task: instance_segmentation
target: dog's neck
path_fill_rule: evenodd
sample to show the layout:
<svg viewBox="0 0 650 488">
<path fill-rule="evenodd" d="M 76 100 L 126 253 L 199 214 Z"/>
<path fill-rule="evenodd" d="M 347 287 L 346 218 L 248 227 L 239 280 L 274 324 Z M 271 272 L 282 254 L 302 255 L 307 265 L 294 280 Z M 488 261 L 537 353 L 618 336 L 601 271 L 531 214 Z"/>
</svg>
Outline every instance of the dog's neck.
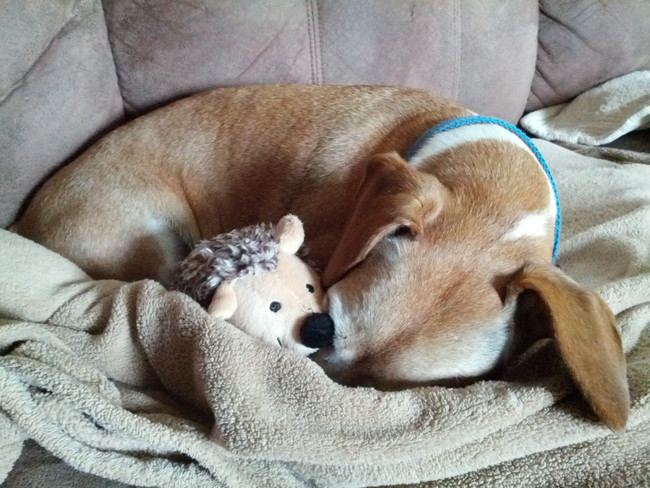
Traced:
<svg viewBox="0 0 650 488">
<path fill-rule="evenodd" d="M 405 159 L 417 168 L 426 160 L 449 149 L 471 142 L 489 139 L 502 141 L 513 144 L 526 150 L 535 158 L 546 175 L 556 204 L 556 217 L 553 250 L 553 260 L 556 256 L 559 242 L 561 222 L 560 209 L 560 203 L 555 183 L 549 168 L 539 150 L 525 133 L 513 125 L 503 120 L 497 118 L 475 115 L 470 115 L 448 119 L 431 128 L 419 137 L 406 152 Z"/>
</svg>

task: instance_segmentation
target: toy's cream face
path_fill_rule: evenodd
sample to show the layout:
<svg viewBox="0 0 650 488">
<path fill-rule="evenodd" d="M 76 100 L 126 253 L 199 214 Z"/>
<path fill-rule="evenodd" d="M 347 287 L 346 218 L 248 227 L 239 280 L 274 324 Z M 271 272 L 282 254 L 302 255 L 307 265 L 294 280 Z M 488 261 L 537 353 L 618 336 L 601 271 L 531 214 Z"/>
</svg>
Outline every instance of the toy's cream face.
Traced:
<svg viewBox="0 0 650 488">
<path fill-rule="evenodd" d="M 220 285 L 209 308 L 211 314 L 225 319 L 245 332 L 270 344 L 293 350 L 303 355 L 308 355 L 316 351 L 300 343 L 300 330 L 305 319 L 313 314 L 326 311 L 325 296 L 316 273 L 295 255 L 280 252 L 276 269 L 247 276 Z"/>
</svg>

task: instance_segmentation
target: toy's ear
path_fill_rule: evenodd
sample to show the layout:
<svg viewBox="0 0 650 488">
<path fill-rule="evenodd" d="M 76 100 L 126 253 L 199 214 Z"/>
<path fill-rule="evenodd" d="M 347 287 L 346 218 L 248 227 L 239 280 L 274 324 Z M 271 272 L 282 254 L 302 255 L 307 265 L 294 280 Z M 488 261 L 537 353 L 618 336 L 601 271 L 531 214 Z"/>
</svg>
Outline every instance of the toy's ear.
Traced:
<svg viewBox="0 0 650 488">
<path fill-rule="evenodd" d="M 211 302 L 207 310 L 210 315 L 222 319 L 229 319 L 234 313 L 237 307 L 237 300 L 235 291 L 232 282 L 223 282 L 217 288 Z"/>
<path fill-rule="evenodd" d="M 304 240 L 304 230 L 301 220 L 295 215 L 288 214 L 279 221 L 275 228 L 274 237 L 279 245 L 279 252 L 285 253 L 294 254 L 298 251 Z"/>
</svg>

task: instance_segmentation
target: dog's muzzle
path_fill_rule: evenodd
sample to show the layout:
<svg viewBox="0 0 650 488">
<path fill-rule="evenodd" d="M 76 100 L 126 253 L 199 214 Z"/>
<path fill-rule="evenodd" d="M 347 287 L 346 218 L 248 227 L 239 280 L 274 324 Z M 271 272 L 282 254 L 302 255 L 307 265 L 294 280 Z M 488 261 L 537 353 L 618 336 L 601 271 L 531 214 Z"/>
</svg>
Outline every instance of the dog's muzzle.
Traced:
<svg viewBox="0 0 650 488">
<path fill-rule="evenodd" d="M 334 323 L 330 316 L 326 313 L 315 313 L 307 317 L 300 331 L 300 338 L 302 343 L 306 346 L 312 348 L 321 348 L 333 345 L 334 333 Z"/>
</svg>

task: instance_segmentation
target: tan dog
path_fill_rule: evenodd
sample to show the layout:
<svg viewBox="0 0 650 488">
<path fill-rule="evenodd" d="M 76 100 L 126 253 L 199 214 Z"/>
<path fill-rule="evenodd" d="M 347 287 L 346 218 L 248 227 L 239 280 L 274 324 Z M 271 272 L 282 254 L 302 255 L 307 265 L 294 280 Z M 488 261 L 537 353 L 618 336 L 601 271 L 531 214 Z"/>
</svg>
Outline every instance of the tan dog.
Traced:
<svg viewBox="0 0 650 488">
<path fill-rule="evenodd" d="M 531 152 L 512 135 L 500 127 L 455 132 L 440 148 L 435 144 L 422 148 L 409 166 L 404 159 L 405 152 L 424 131 L 447 119 L 468 114 L 463 108 L 419 90 L 384 87 L 255 86 L 215 90 L 187 98 L 134 121 L 114 131 L 73 162 L 59 171 L 39 190 L 14 229 L 72 259 L 94 277 L 133 280 L 152 277 L 168 284 L 179 260 L 197 240 L 257 222 L 276 221 L 288 212 L 298 215 L 304 223 L 310 258 L 323 268 L 335 330 L 318 345 L 333 344 L 322 355 L 322 364 L 337 378 L 349 384 L 372 383 L 385 389 L 455 378 L 477 378 L 505 364 L 540 337 L 552 336 L 576 383 L 597 414 L 611 427 L 623 427 L 629 407 L 624 354 L 611 311 L 599 297 L 585 290 L 551 265 L 555 214 L 553 194 L 548 179 Z"/>
</svg>

